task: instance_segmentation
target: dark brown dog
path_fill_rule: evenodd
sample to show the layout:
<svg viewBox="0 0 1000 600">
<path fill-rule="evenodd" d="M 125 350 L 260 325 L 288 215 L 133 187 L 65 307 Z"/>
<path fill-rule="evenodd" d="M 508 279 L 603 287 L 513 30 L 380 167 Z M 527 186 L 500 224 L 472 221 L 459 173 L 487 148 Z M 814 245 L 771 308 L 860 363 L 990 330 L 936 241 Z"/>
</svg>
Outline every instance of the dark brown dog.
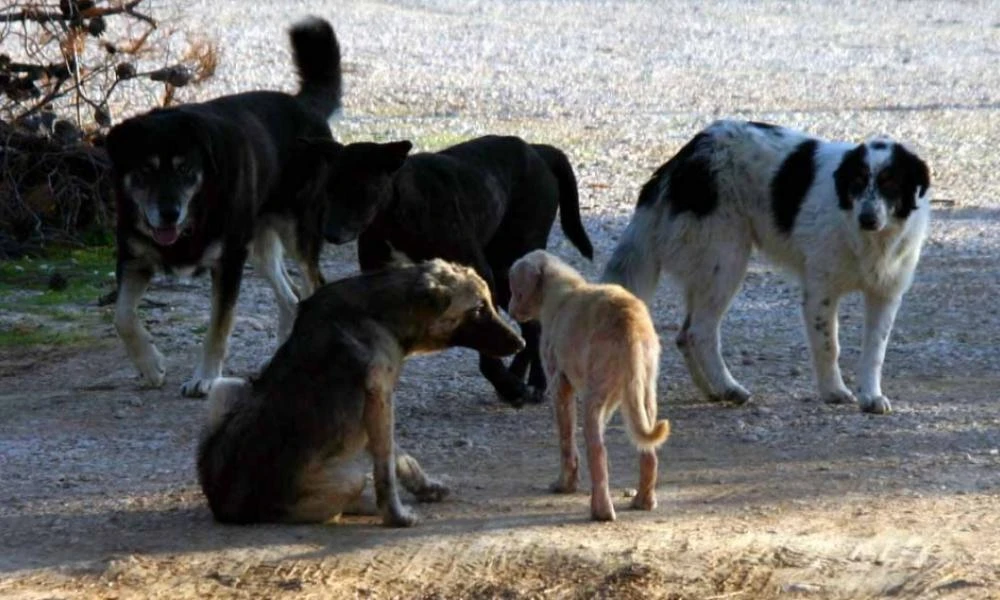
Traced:
<svg viewBox="0 0 1000 600">
<path fill-rule="evenodd" d="M 221 379 L 210 391 L 211 416 L 198 448 L 199 479 L 216 519 L 225 523 L 284 522 L 323 522 L 355 509 L 364 489 L 367 458 L 373 459 L 376 503 L 386 525 L 409 526 L 416 521 L 415 515 L 399 501 L 396 477 L 422 501 L 440 500 L 449 490 L 427 477 L 413 458 L 395 452 L 392 394 L 406 356 L 460 345 L 499 357 L 523 350 L 524 342 L 495 312 L 487 285 L 472 269 L 438 260 L 418 264 L 403 263 L 328 284 L 301 303 L 290 338 L 281 346 L 257 380 Z"/>
</svg>

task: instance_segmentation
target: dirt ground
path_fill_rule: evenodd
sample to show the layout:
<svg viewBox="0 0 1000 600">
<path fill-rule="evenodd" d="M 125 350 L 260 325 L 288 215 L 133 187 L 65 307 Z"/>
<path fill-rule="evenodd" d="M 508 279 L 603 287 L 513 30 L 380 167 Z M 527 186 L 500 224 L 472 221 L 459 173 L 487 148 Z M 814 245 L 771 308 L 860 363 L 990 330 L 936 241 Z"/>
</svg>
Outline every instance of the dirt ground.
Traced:
<svg viewBox="0 0 1000 600">
<path fill-rule="evenodd" d="M 824 3 L 819 16 L 846 29 L 810 24 L 795 38 L 828 51 L 834 74 L 866 83 L 878 65 L 857 69 L 850 32 L 871 24 L 865 44 L 914 56 L 912 65 L 885 75 L 914 110 L 863 110 L 874 88 L 848 89 L 840 108 L 812 107 L 809 92 L 793 87 L 762 116 L 827 134 L 862 137 L 874 128 L 915 140 L 934 170 L 939 204 L 915 284 L 903 304 L 886 359 L 884 387 L 896 412 L 882 417 L 816 402 L 798 309 L 798 288 L 757 259 L 724 325 L 725 354 L 735 376 L 755 393 L 752 404 L 737 409 L 706 403 L 696 394 L 672 342 L 679 320 L 679 297 L 663 284 L 652 309 L 664 343 L 659 413 L 672 421 L 673 434 L 661 451 L 659 508 L 649 513 L 629 511 L 627 494 L 638 478 L 638 462 L 617 416 L 608 432 L 611 481 L 620 519 L 607 525 L 587 521 L 587 489 L 564 497 L 546 492 L 558 469 L 558 449 L 549 405 L 512 409 L 500 403 L 477 372 L 473 354 L 459 350 L 409 361 L 397 393 L 398 441 L 453 490 L 444 503 L 417 505 L 422 522 L 407 530 L 384 529 L 374 518 L 348 518 L 334 525 L 234 527 L 214 524 L 196 482 L 193 458 L 204 402 L 180 397 L 179 386 L 192 368 L 207 317 L 208 281 L 157 279 L 140 310 L 168 361 L 168 383 L 160 390 L 142 389 L 101 307 L 85 305 L 96 316 L 87 342 L 60 346 L 9 347 L 0 350 L 0 598 L 672 598 L 676 599 L 861 598 L 999 598 L 1000 587 L 1000 378 L 998 374 L 1000 203 L 995 190 L 997 162 L 965 146 L 995 151 L 997 103 L 978 59 L 958 60 L 956 80 L 942 76 L 927 48 L 939 46 L 948 57 L 1000 51 L 1000 29 L 975 15 L 1000 14 L 994 3 L 904 3 L 912 21 L 863 3 Z M 707 81 L 723 76 L 688 62 L 690 79 L 655 102 L 684 108 L 675 114 L 654 113 L 649 106 L 629 117 L 599 111 L 561 118 L 557 109 L 515 107 L 501 117 L 486 102 L 509 88 L 501 76 L 492 86 L 470 86 L 463 100 L 413 101 L 431 74 L 463 64 L 462 38 L 446 38 L 458 48 L 440 60 L 429 60 L 420 46 L 394 63 L 415 65 L 409 77 L 378 81 L 379 57 L 418 32 L 469 28 L 489 41 L 488 28 L 523 24 L 522 34 L 561 60 L 559 46 L 540 36 L 552 18 L 582 22 L 598 31 L 595 54 L 613 31 L 650 23 L 649 5 L 596 2 L 525 2 L 547 16 L 509 15 L 495 2 L 352 2 L 331 4 L 349 67 L 345 114 L 332 128 L 345 139 L 412 137 L 424 149 L 489 128 L 558 142 L 576 158 L 586 226 L 596 244 L 596 263 L 586 264 L 555 228 L 550 248 L 595 278 L 627 220 L 636 192 L 653 167 L 719 112 L 743 114 L 760 98 L 692 96 L 697 73 Z M 759 3 L 749 18 L 735 10 L 741 3 L 712 3 L 699 15 L 697 3 L 676 3 L 688 13 L 681 24 L 660 26 L 676 45 L 694 44 L 682 34 L 693 24 L 743 51 L 735 66 L 724 56 L 711 59 L 734 70 L 732 89 L 756 89 L 743 79 L 758 39 L 743 30 L 747 18 L 779 33 L 801 20 L 781 3 Z M 227 366 L 230 373 L 246 375 L 275 347 L 276 315 L 271 291 L 248 270 Z M 655 69 L 665 50 L 625 37 L 609 59 L 651 67 L 646 91 L 665 80 Z M 861 315 L 857 297 L 842 305 L 842 362 L 849 377 L 858 358 Z M 330 278 L 354 271 L 354 247 L 326 249 L 322 267 Z M 916 76 L 944 82 L 938 92 L 904 87 Z M 213 27 L 229 27 L 240 15 L 217 19 Z M 557 100 L 572 108 L 583 91 Z M 192 20 L 210 10 L 194 2 Z M 762 43 L 764 58 L 782 50 Z M 787 60 L 810 63 L 809 51 Z"/>
</svg>

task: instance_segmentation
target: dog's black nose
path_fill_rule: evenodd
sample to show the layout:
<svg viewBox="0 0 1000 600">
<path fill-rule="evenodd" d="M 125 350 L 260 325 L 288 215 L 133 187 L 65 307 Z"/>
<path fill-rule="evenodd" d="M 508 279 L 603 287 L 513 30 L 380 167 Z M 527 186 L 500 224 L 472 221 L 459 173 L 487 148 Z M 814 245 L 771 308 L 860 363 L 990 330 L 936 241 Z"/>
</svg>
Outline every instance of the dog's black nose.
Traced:
<svg viewBox="0 0 1000 600">
<path fill-rule="evenodd" d="M 180 215 L 180 212 L 178 208 L 173 206 L 161 207 L 159 211 L 161 220 L 164 225 L 172 225 L 176 223 Z"/>
<path fill-rule="evenodd" d="M 877 226 L 877 218 L 875 214 L 871 213 L 861 213 L 859 216 L 859 224 L 862 229 L 867 230 L 875 230 Z"/>
</svg>

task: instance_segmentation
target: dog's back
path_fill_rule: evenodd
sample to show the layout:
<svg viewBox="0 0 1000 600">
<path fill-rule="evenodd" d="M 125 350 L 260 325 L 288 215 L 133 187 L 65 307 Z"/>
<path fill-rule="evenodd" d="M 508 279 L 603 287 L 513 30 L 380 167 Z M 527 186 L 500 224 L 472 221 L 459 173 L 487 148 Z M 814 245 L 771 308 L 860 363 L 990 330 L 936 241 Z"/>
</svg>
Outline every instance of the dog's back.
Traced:
<svg viewBox="0 0 1000 600">
<path fill-rule="evenodd" d="M 199 479 L 216 519 L 227 524 L 321 519 L 300 519 L 298 507 L 306 488 L 323 495 L 325 458 L 363 445 L 362 414 L 364 403 L 364 385 L 374 343 L 385 344 L 387 339 L 374 324 L 338 302 L 334 294 L 326 294 L 327 305 L 298 321 L 291 337 L 280 348 L 256 381 L 222 380 L 210 391 L 210 416 L 198 448 Z M 330 517 L 339 512 L 337 489 L 328 492 Z"/>
</svg>

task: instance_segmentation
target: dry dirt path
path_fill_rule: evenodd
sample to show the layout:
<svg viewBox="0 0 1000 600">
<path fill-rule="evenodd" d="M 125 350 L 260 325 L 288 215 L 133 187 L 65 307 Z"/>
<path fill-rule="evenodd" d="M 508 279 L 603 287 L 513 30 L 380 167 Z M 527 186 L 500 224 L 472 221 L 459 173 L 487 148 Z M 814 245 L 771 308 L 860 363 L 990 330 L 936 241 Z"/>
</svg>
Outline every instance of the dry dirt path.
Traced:
<svg viewBox="0 0 1000 600">
<path fill-rule="evenodd" d="M 735 409 L 706 404 L 696 396 L 671 343 L 679 318 L 677 295 L 664 285 L 652 308 L 664 341 L 660 412 L 673 422 L 674 434 L 662 451 L 660 507 L 650 514 L 624 510 L 638 468 L 618 419 L 608 432 L 612 483 L 620 521 L 599 525 L 586 521 L 586 493 L 553 497 L 545 489 L 556 473 L 558 452 L 548 405 L 512 410 L 497 402 L 464 351 L 409 362 L 398 395 L 400 441 L 454 488 L 444 504 L 418 506 L 423 521 L 411 530 L 389 530 L 366 518 L 323 527 L 221 527 L 213 523 L 195 482 L 192 456 L 203 403 L 179 397 L 178 387 L 191 368 L 207 312 L 207 282 L 158 281 L 144 315 L 169 360 L 168 383 L 163 390 L 142 390 L 106 321 L 84 346 L 0 349 L 0 598 L 264 597 L 329 598 L 1000 598 L 1000 366 L 998 286 L 1000 238 L 998 72 L 1000 2 L 813 3 L 667 2 L 444 1 L 252 3 L 232 1 L 186 3 L 187 15 L 223 40 L 225 66 L 204 96 L 262 85 L 291 87 L 282 29 L 301 12 L 329 15 L 342 38 L 348 70 L 345 115 L 332 126 L 345 139 L 408 137 L 428 149 L 486 131 L 515 133 L 565 146 L 578 168 L 586 225 L 596 243 L 597 265 L 584 265 L 557 232 L 551 247 L 593 277 L 606 260 L 644 178 L 688 137 L 717 115 L 751 116 L 854 139 L 885 130 L 913 143 L 932 165 L 938 197 L 956 201 L 935 211 L 932 237 L 888 349 L 885 387 L 897 412 L 881 418 L 815 402 L 797 309 L 797 289 L 756 260 L 724 328 L 727 357 L 736 375 L 756 394 L 753 405 Z M 244 375 L 274 346 L 274 301 L 258 277 L 246 279 L 228 368 Z M 843 306 L 844 367 L 849 374 L 858 356 L 860 311 L 854 298 Z M 353 247 L 327 250 L 323 265 L 329 276 L 352 272 Z"/>
</svg>

